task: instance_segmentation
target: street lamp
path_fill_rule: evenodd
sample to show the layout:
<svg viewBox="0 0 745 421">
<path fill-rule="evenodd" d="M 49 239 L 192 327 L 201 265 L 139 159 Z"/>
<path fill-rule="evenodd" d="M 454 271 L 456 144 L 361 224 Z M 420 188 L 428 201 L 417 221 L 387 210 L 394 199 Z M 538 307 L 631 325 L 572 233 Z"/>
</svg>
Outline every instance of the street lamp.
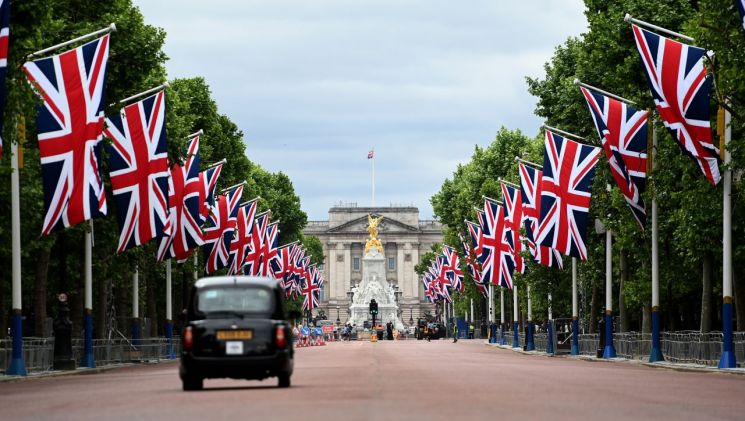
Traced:
<svg viewBox="0 0 745 421">
<path fill-rule="evenodd" d="M 340 316 L 339 314 L 340 306 L 337 305 L 336 307 L 337 313 L 336 323 L 338 327 L 340 324 Z"/>
<path fill-rule="evenodd" d="M 414 324 L 413 315 L 413 307 L 411 307 L 410 310 L 410 315 L 409 324 L 412 325 Z"/>
</svg>

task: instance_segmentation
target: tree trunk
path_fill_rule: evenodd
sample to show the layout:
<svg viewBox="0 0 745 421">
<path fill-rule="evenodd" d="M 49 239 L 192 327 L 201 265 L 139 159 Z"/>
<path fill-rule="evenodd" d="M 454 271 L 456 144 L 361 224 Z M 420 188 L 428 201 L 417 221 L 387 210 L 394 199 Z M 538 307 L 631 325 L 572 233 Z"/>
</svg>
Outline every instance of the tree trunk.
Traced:
<svg viewBox="0 0 745 421">
<path fill-rule="evenodd" d="M 619 326 L 620 332 L 627 332 L 629 329 L 629 322 L 627 314 L 627 310 L 625 304 L 625 296 L 624 287 L 628 280 L 628 270 L 627 253 L 625 250 L 621 250 L 619 260 L 620 274 L 618 302 L 619 310 Z"/>
<path fill-rule="evenodd" d="M 142 271 L 141 276 L 144 274 L 146 278 L 146 289 L 147 311 L 148 318 L 150 319 L 150 331 L 149 333 L 150 337 L 158 337 L 158 320 L 156 308 L 156 304 L 155 283 L 153 277 L 146 274 Z"/>
<path fill-rule="evenodd" d="M 712 325 L 712 301 L 713 287 L 712 283 L 713 257 L 710 253 L 705 253 L 703 257 L 703 287 L 701 297 L 701 307 L 700 330 L 703 333 L 711 331 Z"/>
<path fill-rule="evenodd" d="M 595 285 L 592 286 L 591 301 L 590 317 L 589 324 L 589 333 L 597 333 L 597 326 L 599 310 L 599 296 L 598 287 Z"/>
<path fill-rule="evenodd" d="M 649 305 L 645 305 L 643 306 L 642 307 L 642 332 L 645 333 L 651 333 L 651 308 Z"/>
<path fill-rule="evenodd" d="M 47 316 L 47 285 L 48 271 L 51 252 L 51 249 L 41 249 L 36 255 L 36 270 L 34 298 L 34 309 L 35 317 L 34 336 L 46 336 L 47 332 L 44 331 L 45 323 Z"/>
</svg>

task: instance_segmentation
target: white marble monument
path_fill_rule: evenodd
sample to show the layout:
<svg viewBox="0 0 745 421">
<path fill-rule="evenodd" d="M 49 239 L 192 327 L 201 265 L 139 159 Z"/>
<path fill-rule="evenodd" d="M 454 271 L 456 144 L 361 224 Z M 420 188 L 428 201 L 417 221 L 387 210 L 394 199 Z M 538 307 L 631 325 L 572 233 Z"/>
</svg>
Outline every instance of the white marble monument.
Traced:
<svg viewBox="0 0 745 421">
<path fill-rule="evenodd" d="M 372 321 L 372 317 L 369 313 L 369 303 L 373 298 L 378 304 L 379 313 L 376 320 L 383 324 L 392 322 L 395 329 L 403 330 L 404 326 L 398 316 L 398 306 L 396 302 L 394 289 L 387 281 L 385 277 L 385 258 L 382 253 L 382 247 L 377 237 L 377 227 L 382 217 L 376 219 L 369 216 L 369 224 L 368 231 L 370 235 L 365 248 L 365 254 L 362 260 L 362 281 L 356 286 L 352 288 L 354 294 L 350 310 L 349 323 L 361 327 L 365 321 Z"/>
</svg>

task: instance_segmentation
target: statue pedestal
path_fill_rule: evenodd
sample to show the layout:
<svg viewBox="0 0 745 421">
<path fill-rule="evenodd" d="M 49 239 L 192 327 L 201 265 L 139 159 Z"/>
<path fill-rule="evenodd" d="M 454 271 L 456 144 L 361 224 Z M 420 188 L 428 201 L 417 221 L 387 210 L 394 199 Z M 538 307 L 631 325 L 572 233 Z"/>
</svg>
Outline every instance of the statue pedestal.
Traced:
<svg viewBox="0 0 745 421">
<path fill-rule="evenodd" d="M 385 257 L 375 248 L 371 248 L 362 259 L 362 281 L 354 290 L 353 302 L 350 308 L 350 318 L 348 322 L 359 327 L 366 321 L 372 321 L 369 311 L 369 303 L 374 298 L 378 304 L 379 311 L 376 321 L 382 324 L 392 322 L 395 329 L 403 330 L 404 326 L 398 317 L 398 306 L 395 301 L 395 295 L 393 289 L 385 278 Z"/>
</svg>

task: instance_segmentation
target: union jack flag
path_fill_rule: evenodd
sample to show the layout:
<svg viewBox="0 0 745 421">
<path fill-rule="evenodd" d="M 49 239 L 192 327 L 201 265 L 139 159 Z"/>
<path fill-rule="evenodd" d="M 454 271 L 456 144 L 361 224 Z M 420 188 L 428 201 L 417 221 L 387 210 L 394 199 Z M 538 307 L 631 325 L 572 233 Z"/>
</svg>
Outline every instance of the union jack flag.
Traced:
<svg viewBox="0 0 745 421">
<path fill-rule="evenodd" d="M 0 0 L 0 157 L 2 157 L 2 150 L 3 144 L 2 137 L 3 119 L 6 100 L 5 83 L 7 68 L 7 61 L 9 49 L 9 31 L 10 9 L 10 0 Z"/>
<path fill-rule="evenodd" d="M 636 25 L 632 25 L 636 43 L 659 115 L 683 151 L 697 163 L 711 184 L 716 185 L 721 179 L 719 168 L 719 150 L 712 140 L 710 125 L 709 97 L 711 86 L 711 79 L 707 77 L 707 70 L 703 63 L 705 50 L 675 41 L 645 30 Z"/>
<path fill-rule="evenodd" d="M 503 207 L 497 203 L 489 199 L 485 199 L 484 211 L 485 224 L 482 228 L 482 245 L 483 251 L 480 261 L 482 268 L 482 277 L 483 281 L 511 289 L 513 284 L 512 276 L 515 269 L 515 263 L 512 254 L 512 248 L 507 240 L 506 225 L 506 220 Z"/>
<path fill-rule="evenodd" d="M 540 205 L 540 182 L 542 175 L 542 171 L 535 169 L 524 164 L 520 163 L 519 168 L 521 183 L 521 194 L 523 201 L 523 216 L 526 233 L 526 238 L 529 251 L 536 262 L 546 267 L 556 267 L 563 268 L 563 261 L 560 253 L 556 250 L 546 246 L 536 244 L 534 235 L 537 231 Z"/>
<path fill-rule="evenodd" d="M 272 276 L 279 281 L 285 292 L 288 297 L 292 294 L 294 287 L 291 277 L 291 266 L 293 249 L 297 242 L 293 242 L 282 246 L 277 249 L 277 256 L 270 261 Z"/>
<path fill-rule="evenodd" d="M 175 165 L 171 168 L 169 180 L 169 217 L 170 235 L 161 237 L 158 250 L 157 261 L 173 258 L 182 261 L 189 257 L 194 244 L 201 245 L 202 241 L 201 225 L 198 220 L 199 214 L 199 206 L 196 200 L 187 201 L 187 193 L 192 195 L 199 190 L 199 136 L 190 140 L 184 165 Z"/>
<path fill-rule="evenodd" d="M 520 232 L 524 217 L 523 212 L 523 201 L 519 190 L 504 183 L 501 183 L 504 205 L 504 211 L 506 222 L 506 233 L 508 241 L 512 247 L 512 253 L 515 264 L 515 270 L 519 273 L 525 273 L 525 267 L 521 253 L 523 249 L 522 244 L 522 236 Z"/>
<path fill-rule="evenodd" d="M 104 121 L 103 113 L 105 90 L 104 84 L 109 50 L 109 34 L 62 54 L 25 63 L 23 69 L 30 81 L 45 100 L 38 108 L 37 125 L 44 191 L 45 213 L 42 234 L 47 235 L 56 230 L 74 225 L 84 221 L 106 215 L 107 211 L 104 188 L 99 170 L 99 159 Z"/>
<path fill-rule="evenodd" d="M 584 261 L 588 258 L 585 242 L 588 214 L 590 205 L 592 184 L 600 148 L 581 144 L 546 130 L 543 172 L 540 184 L 540 216 L 536 243 L 553 248 L 564 254 L 579 258 Z"/>
<path fill-rule="evenodd" d="M 645 204 L 641 196 L 645 190 L 647 159 L 647 111 L 638 111 L 622 102 L 586 88 L 580 87 L 589 107 L 603 147 L 604 152 L 610 166 L 614 178 L 639 225 L 643 230 L 646 222 Z"/>
<path fill-rule="evenodd" d="M 468 270 L 478 289 L 484 296 L 487 292 L 486 286 L 481 279 L 480 266 L 477 255 L 474 250 L 470 242 L 466 240 L 459 233 L 459 237 L 463 247 L 466 265 Z M 480 231 L 480 227 L 476 227 Z M 468 225 L 473 223 L 467 223 Z M 469 225 L 469 231 L 471 229 Z"/>
<path fill-rule="evenodd" d="M 238 209 L 243 190 L 243 185 L 239 185 L 229 191 L 225 194 L 218 196 L 216 205 L 213 209 L 208 219 L 208 225 L 203 232 L 205 259 L 205 272 L 209 274 L 221 269 L 227 267 L 230 255 L 229 251 L 234 235 L 237 223 L 237 219 Z"/>
<path fill-rule="evenodd" d="M 739 12 L 742 21 L 742 25 L 744 29 L 745 27 L 745 0 L 734 0 L 735 5 Z"/>
<path fill-rule="evenodd" d="M 296 297 L 299 295 L 302 284 L 303 269 L 301 266 L 305 260 L 305 251 L 301 245 L 296 245 L 291 252 L 291 263 L 288 269 L 288 275 L 290 284 L 294 287 L 293 296 Z"/>
<path fill-rule="evenodd" d="M 278 257 L 278 253 L 277 249 L 278 245 L 279 221 L 270 224 L 266 227 L 260 250 L 259 263 L 257 273 L 260 276 L 269 276 L 271 272 L 271 262 Z"/>
<path fill-rule="evenodd" d="M 218 164 L 199 173 L 199 189 L 196 196 L 199 203 L 199 216 L 200 226 L 203 225 L 216 205 L 215 193 L 217 183 L 223 167 L 223 163 L 218 163 Z"/>
<path fill-rule="evenodd" d="M 117 206 L 117 218 L 120 229 L 119 243 L 117 249 L 118 254 L 145 243 L 154 238 L 170 234 L 163 229 L 170 229 L 168 222 L 168 179 L 169 175 L 165 117 L 165 107 L 164 92 L 160 91 L 156 94 L 126 107 L 119 113 L 107 118 L 104 133 L 113 142 L 109 148 L 109 163 L 111 183 Z"/>
<path fill-rule="evenodd" d="M 318 284 L 318 278 L 315 274 L 316 272 L 315 265 L 311 265 L 307 270 L 308 276 L 304 277 L 301 291 L 304 296 L 302 307 L 303 310 L 311 311 L 319 306 L 320 287 Z"/>
<path fill-rule="evenodd" d="M 306 284 L 310 278 L 309 268 L 311 267 L 310 260 L 310 256 L 305 256 L 299 260 L 295 267 L 296 271 L 297 281 L 302 290 L 302 286 Z"/>
<path fill-rule="evenodd" d="M 243 267 L 245 259 L 250 247 L 251 235 L 255 221 L 256 212 L 258 203 L 258 197 L 244 204 L 239 207 L 236 222 L 236 231 L 234 232 L 233 239 L 230 245 L 228 264 L 228 276 L 243 274 Z"/>
<path fill-rule="evenodd" d="M 247 253 L 244 258 L 244 271 L 247 275 L 258 276 L 261 270 L 261 265 L 262 251 L 270 218 L 270 211 L 265 211 L 255 216 L 253 225 L 249 237 L 249 241 Z"/>
<path fill-rule="evenodd" d="M 437 280 L 439 284 L 439 291 L 441 295 L 448 303 L 452 303 L 452 298 L 450 294 L 451 290 L 455 288 L 452 281 L 447 275 L 449 268 L 446 261 L 444 256 L 440 254 L 435 260 L 435 270 L 437 274 Z"/>
<path fill-rule="evenodd" d="M 460 268 L 459 258 L 455 249 L 446 245 L 443 248 L 443 263 L 445 275 L 450 281 L 453 290 L 463 294 L 465 287 L 463 283 L 464 274 Z"/>
</svg>

